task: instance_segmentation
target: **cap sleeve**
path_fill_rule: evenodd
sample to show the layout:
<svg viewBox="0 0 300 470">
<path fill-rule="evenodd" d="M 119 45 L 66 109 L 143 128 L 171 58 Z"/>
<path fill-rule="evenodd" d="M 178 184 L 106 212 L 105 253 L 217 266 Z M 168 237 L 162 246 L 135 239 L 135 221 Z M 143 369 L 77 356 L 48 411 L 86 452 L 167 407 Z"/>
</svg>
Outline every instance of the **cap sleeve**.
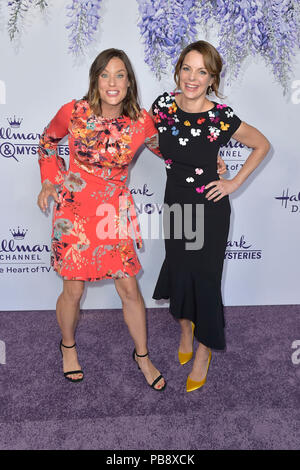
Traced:
<svg viewBox="0 0 300 470">
<path fill-rule="evenodd" d="M 159 95 L 153 103 L 152 106 L 152 112 L 154 116 L 158 116 L 158 113 L 164 111 L 164 108 L 169 107 L 171 104 L 171 98 L 170 93 L 166 92 L 162 93 L 164 94 Z"/>
<path fill-rule="evenodd" d="M 221 144 L 226 145 L 239 127 L 242 121 L 235 113 L 231 107 L 223 104 L 218 104 L 217 108 L 220 112 L 221 121 L 220 119 L 221 138 Z"/>
</svg>

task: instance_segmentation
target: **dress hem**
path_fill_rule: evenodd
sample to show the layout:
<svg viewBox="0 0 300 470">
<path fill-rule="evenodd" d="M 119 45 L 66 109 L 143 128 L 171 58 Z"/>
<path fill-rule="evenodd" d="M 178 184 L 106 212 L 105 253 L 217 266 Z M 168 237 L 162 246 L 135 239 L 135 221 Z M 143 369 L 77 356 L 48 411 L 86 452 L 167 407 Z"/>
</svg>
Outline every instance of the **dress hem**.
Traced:
<svg viewBox="0 0 300 470">
<path fill-rule="evenodd" d="M 160 297 L 156 296 L 152 296 L 152 299 L 157 300 L 169 300 L 170 298 L 170 296 L 165 297 L 163 296 L 158 296 Z"/>
<path fill-rule="evenodd" d="M 74 280 L 88 282 L 95 282 L 107 279 L 113 280 L 124 279 L 131 277 L 133 277 L 137 275 L 141 269 L 141 267 L 139 267 L 139 269 L 137 271 L 130 275 L 124 275 L 123 277 L 105 276 L 94 278 L 85 278 L 81 276 L 75 277 L 77 276 L 71 277 L 65 276 L 60 273 L 53 267 L 53 270 L 64 280 Z"/>
<path fill-rule="evenodd" d="M 199 336 L 196 331 L 196 328 L 195 328 L 194 332 L 194 336 L 198 342 L 211 349 L 220 351 L 224 351 L 226 348 L 226 344 L 223 344 L 225 345 L 221 347 L 219 346 L 213 346 L 209 345 L 207 341 Z M 171 310 L 169 306 L 169 312 L 176 320 L 185 319 L 186 319 L 194 323 L 195 325 L 196 326 L 195 321 L 193 318 L 189 318 L 181 316 L 175 315 Z M 162 297 L 156 298 L 153 296 L 152 298 L 156 300 L 161 300 L 163 299 L 166 300 L 170 298 Z"/>
</svg>

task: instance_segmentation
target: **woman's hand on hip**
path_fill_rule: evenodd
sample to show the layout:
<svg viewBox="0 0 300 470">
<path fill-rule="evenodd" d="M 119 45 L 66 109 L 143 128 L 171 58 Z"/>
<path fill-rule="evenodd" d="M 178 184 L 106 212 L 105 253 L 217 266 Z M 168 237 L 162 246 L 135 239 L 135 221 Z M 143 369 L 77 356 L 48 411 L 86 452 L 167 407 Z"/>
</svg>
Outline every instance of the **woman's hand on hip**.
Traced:
<svg viewBox="0 0 300 470">
<path fill-rule="evenodd" d="M 205 197 L 209 200 L 214 200 L 212 201 L 216 202 L 223 198 L 223 197 L 232 193 L 239 187 L 238 183 L 232 180 L 228 180 L 222 178 L 222 179 L 210 182 L 210 183 L 206 185 L 205 189 L 210 189 L 207 193 Z"/>
<path fill-rule="evenodd" d="M 42 186 L 42 188 L 38 196 L 38 197 L 37 201 L 38 205 L 43 212 L 45 212 L 48 207 L 48 200 L 49 196 L 52 196 L 55 201 L 59 203 L 59 200 L 55 187 L 51 182 L 47 181 L 45 181 Z"/>
<path fill-rule="evenodd" d="M 218 154 L 217 161 L 217 172 L 220 176 L 221 175 L 227 172 L 227 168 L 225 163 L 222 158 Z"/>
</svg>

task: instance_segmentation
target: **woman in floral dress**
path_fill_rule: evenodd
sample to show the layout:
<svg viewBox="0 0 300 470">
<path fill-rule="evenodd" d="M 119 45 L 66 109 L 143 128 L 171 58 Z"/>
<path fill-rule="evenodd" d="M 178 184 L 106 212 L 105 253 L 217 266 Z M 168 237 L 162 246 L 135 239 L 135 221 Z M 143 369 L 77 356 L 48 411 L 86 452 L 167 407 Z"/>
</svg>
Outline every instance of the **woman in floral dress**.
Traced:
<svg viewBox="0 0 300 470">
<path fill-rule="evenodd" d="M 39 207 L 44 211 L 48 208 L 48 197 L 52 196 L 55 201 L 53 217 L 52 250 L 52 267 L 63 279 L 63 290 L 57 301 L 57 319 L 63 336 L 60 347 L 63 358 L 63 368 L 66 379 L 75 382 L 83 380 L 83 373 L 78 362 L 75 340 L 75 331 L 79 316 L 80 301 L 86 281 L 92 282 L 104 279 L 113 279 L 123 307 L 124 317 L 135 346 L 133 357 L 142 371 L 149 385 L 161 392 L 167 383 L 149 359 L 147 347 L 145 306 L 135 277 L 141 267 L 134 248 L 133 237 L 139 248 L 142 243 L 131 194 L 126 184 L 129 165 L 138 148 L 145 143 L 157 154 L 157 133 L 151 117 L 138 105 L 136 80 L 129 59 L 123 51 L 109 48 L 98 55 L 91 67 L 89 91 L 83 99 L 64 104 L 46 128 L 40 139 L 39 154 L 42 188 L 38 198 Z M 69 140 L 70 160 L 68 171 L 57 150 L 58 142 L 67 135 Z M 134 230 L 131 234 L 128 213 Z"/>
<path fill-rule="evenodd" d="M 153 297 L 157 299 L 170 299 L 170 313 L 179 320 L 181 328 L 181 337 L 178 353 L 180 363 L 185 364 L 193 357 L 193 332 L 199 343 L 192 370 L 187 379 L 186 389 L 190 392 L 204 386 L 211 357 L 211 348 L 221 350 L 225 348 L 223 307 L 221 292 L 221 283 L 223 264 L 229 228 L 230 206 L 228 195 L 236 190 L 255 169 L 267 154 L 269 147 L 267 139 L 256 129 L 240 120 L 229 106 L 210 101 L 206 96 L 213 90 L 217 97 L 222 67 L 222 60 L 216 49 L 206 41 L 198 41 L 186 47 L 182 52 L 177 63 L 174 76 L 177 87 L 181 90 L 180 94 L 164 93 L 155 100 L 152 107 L 152 113 L 155 124 L 159 132 L 159 147 L 166 164 L 167 178 L 165 194 L 165 203 L 170 207 L 176 205 L 183 217 L 178 221 L 168 220 L 168 236 L 165 240 L 166 255 L 162 266 Z M 217 157 L 219 148 L 227 143 L 231 137 L 253 149 L 243 167 L 232 180 L 219 179 L 217 173 Z M 192 214 L 187 218 L 194 231 L 200 235 L 203 229 L 204 244 L 193 241 L 186 234 L 185 213 L 187 205 L 192 206 Z M 177 236 L 178 228 L 184 236 Z M 203 211 L 198 210 L 202 205 Z"/>
</svg>

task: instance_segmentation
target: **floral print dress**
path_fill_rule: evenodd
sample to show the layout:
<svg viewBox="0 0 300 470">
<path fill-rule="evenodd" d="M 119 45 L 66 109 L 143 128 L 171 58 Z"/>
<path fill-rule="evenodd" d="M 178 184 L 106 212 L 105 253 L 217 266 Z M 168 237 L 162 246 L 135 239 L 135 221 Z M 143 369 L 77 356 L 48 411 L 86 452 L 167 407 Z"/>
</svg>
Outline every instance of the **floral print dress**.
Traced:
<svg viewBox="0 0 300 470">
<path fill-rule="evenodd" d="M 225 345 L 223 308 L 221 292 L 221 282 L 224 256 L 229 228 L 230 214 L 230 205 L 228 196 L 223 197 L 220 201 L 214 202 L 205 198 L 207 184 L 218 179 L 217 166 L 217 159 L 219 148 L 226 144 L 242 122 L 229 106 L 212 102 L 212 107 L 208 112 L 188 113 L 178 107 L 175 94 L 166 92 L 156 99 L 152 108 L 155 123 L 159 133 L 159 149 L 165 161 L 167 178 L 164 203 L 175 208 L 174 212 L 182 216 L 175 219 L 170 211 L 170 219 L 164 221 L 170 233 L 165 238 L 166 254 L 153 295 L 154 299 L 170 299 L 170 312 L 176 318 L 190 319 L 195 325 L 194 335 L 202 344 L 215 349 L 224 349 Z M 204 241 L 202 248 L 193 238 L 196 232 Z"/>
<path fill-rule="evenodd" d="M 63 106 L 45 129 L 39 142 L 39 161 L 42 183 L 47 180 L 57 186 L 59 202 L 54 204 L 52 239 L 51 263 L 55 271 L 67 280 L 95 281 L 106 278 L 117 279 L 136 275 L 141 267 L 134 248 L 134 238 L 139 249 L 142 244 L 139 227 L 131 194 L 126 184 L 129 164 L 137 150 L 145 142 L 150 149 L 159 154 L 157 147 L 157 133 L 152 120 L 145 110 L 141 110 L 140 119 L 133 121 L 124 115 L 114 119 L 107 119 L 94 115 L 86 100 L 73 101 Z M 68 134 L 70 154 L 68 171 L 62 157 L 59 156 L 57 147 L 60 140 Z"/>
</svg>

